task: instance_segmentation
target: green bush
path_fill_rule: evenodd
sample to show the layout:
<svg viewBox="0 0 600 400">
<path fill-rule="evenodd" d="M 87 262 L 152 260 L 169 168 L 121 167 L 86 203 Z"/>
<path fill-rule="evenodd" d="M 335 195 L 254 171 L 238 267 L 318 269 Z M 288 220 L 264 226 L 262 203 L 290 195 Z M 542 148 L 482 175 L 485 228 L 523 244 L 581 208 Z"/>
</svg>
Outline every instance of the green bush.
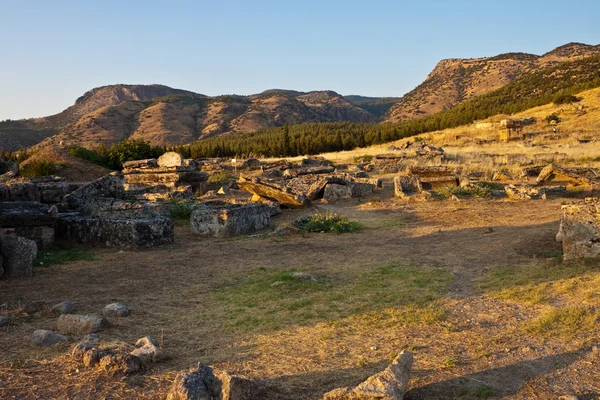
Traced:
<svg viewBox="0 0 600 400">
<path fill-rule="evenodd" d="M 61 167 L 66 166 L 63 164 L 59 164 L 47 161 L 32 161 L 23 166 L 20 171 L 20 175 L 24 177 L 30 178 L 48 176 L 57 175 Z"/>
<path fill-rule="evenodd" d="M 363 228 L 361 224 L 355 221 L 350 221 L 347 217 L 333 213 L 327 213 L 325 214 L 314 214 L 316 215 L 301 218 L 295 222 L 296 226 L 305 231 L 310 232 L 334 232 L 339 234 L 359 231 Z"/>
<path fill-rule="evenodd" d="M 582 99 L 572 94 L 566 93 L 559 93 L 555 97 L 554 96 L 553 103 L 557 105 L 573 103 L 581 101 Z"/>
<path fill-rule="evenodd" d="M 96 152 L 96 151 L 77 146 L 69 146 L 67 150 L 69 155 L 83 159 L 102 166 L 108 167 L 107 159 Z"/>
<path fill-rule="evenodd" d="M 552 113 L 544 118 L 544 119 L 547 123 L 551 123 L 553 121 L 557 122 L 556 123 L 560 122 L 560 118 L 557 113 Z"/>
<path fill-rule="evenodd" d="M 470 187 L 466 188 L 458 187 L 444 187 L 433 190 L 435 194 L 443 198 L 448 198 L 453 195 L 464 196 L 489 197 L 491 195 L 490 188 L 485 186 L 481 187 L 477 186 L 475 187 Z"/>
<path fill-rule="evenodd" d="M 128 161 L 160 157 L 164 152 L 163 148 L 157 146 L 153 146 L 145 141 L 135 140 L 125 140 L 113 146 L 108 152 L 107 159 L 107 165 L 112 169 L 121 171 L 123 163 Z"/>
<path fill-rule="evenodd" d="M 192 211 L 194 203 L 185 201 L 177 202 L 179 201 L 173 201 L 169 203 L 169 208 L 171 216 L 174 220 L 189 220 Z"/>
<path fill-rule="evenodd" d="M 222 185 L 229 182 L 236 181 L 237 181 L 237 176 L 227 172 L 219 172 L 209 176 L 208 180 L 208 184 Z"/>
</svg>

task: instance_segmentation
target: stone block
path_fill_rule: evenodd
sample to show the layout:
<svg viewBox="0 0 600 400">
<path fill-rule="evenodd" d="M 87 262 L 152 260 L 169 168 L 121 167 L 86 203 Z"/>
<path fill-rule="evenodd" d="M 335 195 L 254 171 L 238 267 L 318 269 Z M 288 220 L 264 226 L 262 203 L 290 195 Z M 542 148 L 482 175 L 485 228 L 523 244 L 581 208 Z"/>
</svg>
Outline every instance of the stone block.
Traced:
<svg viewBox="0 0 600 400">
<path fill-rule="evenodd" d="M 269 226 L 271 221 L 271 211 L 267 205 L 261 203 L 239 204 L 232 204 L 220 202 L 214 202 L 199 207 L 192 211 L 190 220 L 192 232 L 203 236 L 228 237 L 250 233 L 264 228 Z"/>
</svg>

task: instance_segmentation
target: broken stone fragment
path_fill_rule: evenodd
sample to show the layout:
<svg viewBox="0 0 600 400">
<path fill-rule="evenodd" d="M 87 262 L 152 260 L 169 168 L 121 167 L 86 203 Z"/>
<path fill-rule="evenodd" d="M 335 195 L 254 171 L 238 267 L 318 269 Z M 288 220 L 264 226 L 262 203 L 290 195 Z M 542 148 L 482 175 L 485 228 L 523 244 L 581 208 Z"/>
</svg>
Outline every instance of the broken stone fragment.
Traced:
<svg viewBox="0 0 600 400">
<path fill-rule="evenodd" d="M 155 341 L 151 337 L 147 336 L 139 339 L 136 343 L 137 348 L 133 350 L 130 354 L 140 358 L 142 365 L 145 365 L 149 363 L 156 363 L 161 361 L 167 358 L 166 354 L 160 349 Z"/>
<path fill-rule="evenodd" d="M 33 275 L 33 263 L 37 255 L 37 246 L 35 241 L 18 236 L 5 236 L 0 239 L 0 246 L 2 258 L 2 267 L 4 271 L 4 275 L 9 277 L 24 276 L 28 277 Z"/>
<path fill-rule="evenodd" d="M 33 332 L 31 336 L 31 344 L 42 347 L 50 347 L 60 343 L 68 342 L 69 338 L 65 336 L 55 332 L 47 330 L 40 329 Z"/>
<path fill-rule="evenodd" d="M 184 158 L 179 154 L 175 152 L 167 152 L 160 156 L 157 162 L 160 167 L 171 167 L 184 166 Z"/>
<path fill-rule="evenodd" d="M 354 388 L 348 387 L 335 389 L 325 394 L 322 400 L 343 400 L 347 399 L 380 400 L 402 400 L 408 386 L 410 370 L 413 362 L 413 354 L 407 351 L 402 351 L 398 357 L 383 371 L 370 377 L 366 380 Z"/>
<path fill-rule="evenodd" d="M 88 315 L 68 314 L 62 314 L 57 321 L 57 330 L 64 334 L 83 335 L 102 331 L 108 328 L 109 324 L 106 318 Z"/>
</svg>

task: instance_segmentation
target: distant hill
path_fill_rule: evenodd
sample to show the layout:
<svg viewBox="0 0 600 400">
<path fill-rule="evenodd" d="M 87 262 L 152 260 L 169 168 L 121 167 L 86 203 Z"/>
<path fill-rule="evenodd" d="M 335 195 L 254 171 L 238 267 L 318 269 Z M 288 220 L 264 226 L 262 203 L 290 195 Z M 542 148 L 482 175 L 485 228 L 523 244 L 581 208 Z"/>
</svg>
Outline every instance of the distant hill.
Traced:
<svg viewBox="0 0 600 400">
<path fill-rule="evenodd" d="M 579 43 L 570 43 L 559 47 L 541 56 L 524 53 L 508 53 L 486 58 L 460 59 L 449 59 L 440 61 L 424 82 L 402 97 L 394 106 L 390 108 L 385 117 L 386 122 L 396 122 L 410 120 L 451 108 L 460 103 L 470 99 L 493 91 L 502 87 L 527 73 L 538 71 L 561 62 L 574 60 L 600 54 L 600 45 L 593 46 Z"/>
</svg>

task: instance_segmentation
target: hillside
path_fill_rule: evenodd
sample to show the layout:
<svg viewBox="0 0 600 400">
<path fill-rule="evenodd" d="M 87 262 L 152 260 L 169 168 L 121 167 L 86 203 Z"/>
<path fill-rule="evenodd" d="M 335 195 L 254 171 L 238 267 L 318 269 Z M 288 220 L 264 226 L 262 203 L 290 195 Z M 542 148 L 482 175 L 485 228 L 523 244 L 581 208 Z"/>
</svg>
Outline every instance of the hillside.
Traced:
<svg viewBox="0 0 600 400">
<path fill-rule="evenodd" d="M 448 109 L 460 103 L 480 95 L 491 92 L 528 73 L 538 71 L 561 62 L 575 60 L 600 53 L 600 45 L 593 46 L 577 43 L 570 43 L 559 47 L 541 56 L 523 53 L 506 53 L 494 57 L 465 59 L 449 59 L 440 61 L 424 82 L 405 95 L 384 115 L 387 122 L 395 122 L 404 121 L 421 117 Z"/>
</svg>

